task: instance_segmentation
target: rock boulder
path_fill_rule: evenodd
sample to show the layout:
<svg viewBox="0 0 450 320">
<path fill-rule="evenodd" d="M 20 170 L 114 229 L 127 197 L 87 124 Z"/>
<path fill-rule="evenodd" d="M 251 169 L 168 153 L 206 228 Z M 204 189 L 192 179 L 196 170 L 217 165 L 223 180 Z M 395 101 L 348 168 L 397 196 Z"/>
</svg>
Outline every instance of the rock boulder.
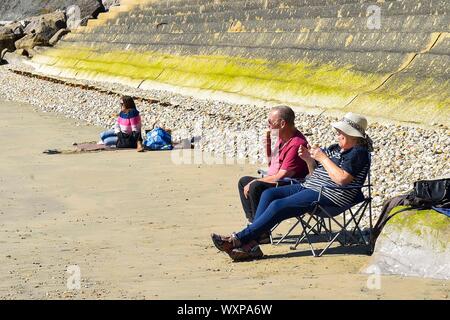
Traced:
<svg viewBox="0 0 450 320">
<path fill-rule="evenodd" d="M 450 218 L 433 210 L 409 210 L 411 211 L 400 212 L 391 219 L 384 228 L 377 241 L 373 255 L 367 271 L 371 273 L 377 271 L 383 274 L 395 274 L 407 276 L 415 276 L 440 279 L 450 279 Z M 400 206 L 392 210 L 401 210 Z"/>
</svg>

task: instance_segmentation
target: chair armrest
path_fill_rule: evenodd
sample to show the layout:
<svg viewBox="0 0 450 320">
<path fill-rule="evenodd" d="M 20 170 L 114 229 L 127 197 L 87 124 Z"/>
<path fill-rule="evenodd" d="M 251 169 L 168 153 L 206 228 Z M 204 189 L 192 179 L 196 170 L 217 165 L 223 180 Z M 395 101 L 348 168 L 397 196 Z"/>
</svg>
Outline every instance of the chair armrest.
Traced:
<svg viewBox="0 0 450 320">
<path fill-rule="evenodd" d="M 292 184 L 299 184 L 305 181 L 303 180 L 305 179 L 297 179 L 286 177 L 287 178 L 280 179 L 276 181 L 277 184 L 281 182 L 284 182 Z"/>
<path fill-rule="evenodd" d="M 267 170 L 259 169 L 258 168 L 257 173 L 262 177 L 268 176 L 267 175 L 268 171 Z"/>
</svg>

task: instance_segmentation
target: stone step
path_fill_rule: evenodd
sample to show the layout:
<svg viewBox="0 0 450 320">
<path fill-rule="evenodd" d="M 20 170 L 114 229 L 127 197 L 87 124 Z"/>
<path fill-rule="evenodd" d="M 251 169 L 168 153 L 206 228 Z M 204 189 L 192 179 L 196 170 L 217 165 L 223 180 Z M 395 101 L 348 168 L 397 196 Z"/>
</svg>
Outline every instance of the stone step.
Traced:
<svg viewBox="0 0 450 320">
<path fill-rule="evenodd" d="M 376 51 L 368 52 L 333 50 L 321 50 L 294 48 L 259 47 L 255 48 L 242 47 L 230 46 L 214 46 L 184 45 L 164 44 L 160 43 L 148 45 L 113 42 L 99 42 L 79 41 L 75 43 L 63 41 L 58 44 L 62 48 L 71 48 L 75 49 L 81 47 L 89 48 L 95 51 L 107 52 L 112 51 L 149 52 L 157 52 L 171 54 L 181 56 L 226 56 L 237 57 L 247 59 L 263 59 L 276 62 L 276 61 L 293 63 L 301 61 L 319 65 L 324 64 L 347 68 L 358 71 L 384 74 L 396 71 L 404 62 L 407 57 L 414 54 L 395 52 Z"/>
<path fill-rule="evenodd" d="M 109 33 L 96 33 L 66 37 L 65 42 L 74 41 L 116 43 L 139 45 L 175 45 L 190 46 L 194 45 L 201 46 L 227 46 L 247 48 L 249 50 L 256 48 L 292 48 L 314 50 L 366 51 L 406 52 L 421 52 L 432 39 L 431 33 L 416 33 L 395 32 L 383 33 L 377 32 L 356 34 L 331 32 L 291 33 L 277 33 L 269 32 L 257 33 L 247 32 L 231 33 L 227 32 L 211 34 L 201 33 L 162 34 L 132 33 L 115 34 Z"/>
<path fill-rule="evenodd" d="M 330 5 L 334 5 L 348 3 L 372 3 L 375 1 L 367 0 L 243 0 L 239 1 L 233 1 L 233 3 L 258 3 L 260 7 L 269 8 L 277 7 L 282 6 L 286 7 L 305 6 Z M 230 2 L 226 0 L 190 0 L 188 1 L 184 0 L 176 1 L 166 0 L 164 1 L 159 1 L 151 3 L 142 4 L 140 9 L 151 8 L 156 9 L 179 8 L 197 6 L 209 6 L 214 4 L 219 5 L 227 4 Z M 396 0 L 387 0 L 390 1 L 398 1 Z"/>
<path fill-rule="evenodd" d="M 132 24 L 142 24 L 155 25 L 161 23 L 176 23 L 180 24 L 201 23 L 238 20 L 242 22 L 258 20 L 291 20 L 321 18 L 362 17 L 366 17 L 366 12 L 367 6 L 356 4 L 351 8 L 345 9 L 343 5 L 335 8 L 329 7 L 317 7 L 290 9 L 264 9 L 240 11 L 231 11 L 212 13 L 197 13 L 182 15 L 171 15 L 133 16 L 123 13 L 116 18 L 105 22 L 108 24 L 121 24 L 125 25 Z M 435 6 L 427 5 L 419 6 L 418 4 L 409 2 L 403 5 L 401 2 L 396 2 L 387 10 L 382 9 L 381 19 L 391 16 L 400 15 L 410 16 L 415 15 L 436 15 L 448 13 L 449 7 L 440 2 Z M 379 5 L 388 6 L 387 2 Z"/>
<path fill-rule="evenodd" d="M 210 33 L 231 32 L 240 28 L 244 31 L 253 32 L 305 32 L 320 31 L 325 32 L 329 31 L 358 32 L 391 32 L 398 31 L 413 32 L 416 30 L 422 32 L 446 32 L 450 31 L 450 16 L 446 15 L 418 15 L 416 16 L 389 16 L 384 18 L 379 30 L 369 29 L 367 25 L 367 18 L 363 17 L 341 18 L 330 18 L 291 20 L 281 20 L 277 19 L 260 21 L 256 20 L 243 23 L 231 22 L 218 22 L 181 24 L 175 23 L 156 25 L 142 23 L 138 24 L 131 23 L 127 25 L 103 25 L 94 29 L 80 30 L 75 30 L 72 34 L 81 33 L 132 33 L 136 32 L 151 33 Z"/>
<path fill-rule="evenodd" d="M 440 54 L 426 53 L 417 55 L 408 67 L 402 73 L 406 76 L 410 76 L 416 78 L 429 78 L 440 79 L 441 82 L 446 82 L 450 85 L 448 79 L 450 72 L 450 57 L 449 53 L 450 49 L 447 48 L 447 54 L 444 55 Z M 450 90 L 445 93 L 450 95 Z M 441 94 L 445 94 L 442 91 Z"/>
<path fill-rule="evenodd" d="M 129 14 L 146 15 L 177 15 L 189 13 L 197 13 L 217 12 L 228 11 L 251 10 L 262 9 L 291 8 L 324 7 L 345 5 L 348 4 L 363 4 L 370 5 L 374 2 L 357 0 L 343 0 L 339 1 L 327 0 L 318 1 L 276 0 L 269 1 L 265 0 L 245 0 L 243 1 L 231 1 L 223 2 L 205 1 L 201 4 L 190 3 L 168 7 L 157 3 L 146 5 L 135 9 Z M 390 2 L 397 0 L 388 0 Z"/>
<path fill-rule="evenodd" d="M 450 33 L 448 32 L 443 32 L 433 47 L 431 48 L 430 53 L 441 55 L 449 54 L 450 48 Z"/>
</svg>

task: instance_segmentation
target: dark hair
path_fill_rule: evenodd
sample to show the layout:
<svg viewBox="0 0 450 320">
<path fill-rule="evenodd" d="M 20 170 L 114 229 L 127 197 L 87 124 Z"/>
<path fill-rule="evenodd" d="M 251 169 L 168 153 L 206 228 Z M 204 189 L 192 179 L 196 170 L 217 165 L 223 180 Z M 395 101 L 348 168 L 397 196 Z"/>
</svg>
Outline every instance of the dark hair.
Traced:
<svg viewBox="0 0 450 320">
<path fill-rule="evenodd" d="M 284 105 L 280 105 L 272 108 L 272 110 L 274 110 L 278 112 L 280 118 L 290 125 L 294 125 L 295 118 L 295 114 L 293 110 L 288 106 Z"/>
<path fill-rule="evenodd" d="M 136 109 L 136 106 L 134 101 L 132 97 L 130 96 L 125 95 L 121 97 L 121 101 L 122 101 L 125 108 L 128 109 Z"/>
<path fill-rule="evenodd" d="M 373 152 L 374 150 L 373 146 L 373 142 L 370 137 L 366 135 L 366 137 L 365 138 L 359 137 L 357 137 L 357 144 L 363 146 L 367 148 L 369 152 Z"/>
</svg>

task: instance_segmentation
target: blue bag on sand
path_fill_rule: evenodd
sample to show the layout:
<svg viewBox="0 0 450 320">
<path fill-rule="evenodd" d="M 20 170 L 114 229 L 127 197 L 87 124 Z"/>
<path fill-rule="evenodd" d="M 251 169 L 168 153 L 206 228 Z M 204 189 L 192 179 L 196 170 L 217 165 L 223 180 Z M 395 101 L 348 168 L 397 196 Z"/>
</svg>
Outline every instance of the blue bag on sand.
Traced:
<svg viewBox="0 0 450 320">
<path fill-rule="evenodd" d="M 143 143 L 145 148 L 151 150 L 172 150 L 173 148 L 172 142 L 171 135 L 163 129 L 158 127 L 157 127 L 152 130 L 146 133 L 146 138 Z"/>
</svg>

